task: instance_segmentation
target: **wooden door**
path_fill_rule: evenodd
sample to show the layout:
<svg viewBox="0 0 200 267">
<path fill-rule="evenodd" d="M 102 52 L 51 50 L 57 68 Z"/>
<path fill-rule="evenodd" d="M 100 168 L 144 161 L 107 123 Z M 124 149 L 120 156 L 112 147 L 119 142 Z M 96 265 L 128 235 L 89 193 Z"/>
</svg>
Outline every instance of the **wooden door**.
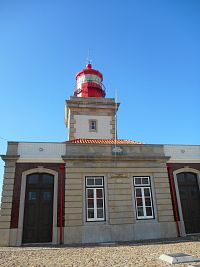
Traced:
<svg viewBox="0 0 200 267">
<path fill-rule="evenodd" d="M 184 172 L 177 175 L 178 186 L 181 204 L 186 234 L 199 233 L 200 233 L 200 191 L 197 176 L 195 173 L 189 173 Z"/>
<path fill-rule="evenodd" d="M 23 229 L 23 234 L 22 243 L 37 243 L 52 242 L 53 213 L 53 197 L 54 183 L 54 179 L 53 175 L 48 174 L 44 173 L 35 173 L 27 176 L 26 190 L 25 201 L 24 220 Z"/>
</svg>

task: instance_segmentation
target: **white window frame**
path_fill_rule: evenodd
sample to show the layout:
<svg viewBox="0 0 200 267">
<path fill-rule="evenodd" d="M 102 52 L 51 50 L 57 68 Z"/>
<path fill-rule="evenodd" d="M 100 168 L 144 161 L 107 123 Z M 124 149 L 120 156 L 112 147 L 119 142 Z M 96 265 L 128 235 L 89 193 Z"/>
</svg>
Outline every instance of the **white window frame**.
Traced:
<svg viewBox="0 0 200 267">
<path fill-rule="evenodd" d="M 154 219 L 154 210 L 153 201 L 151 185 L 151 181 L 150 176 L 135 176 L 133 177 L 134 195 L 135 201 L 136 217 L 138 220 L 145 219 Z M 142 201 L 142 207 L 139 207 L 143 209 L 143 216 L 138 216 L 138 212 L 137 199 L 139 197 L 136 197 L 136 189 L 140 189 L 141 191 L 142 197 L 141 195 Z M 146 206 L 145 202 L 145 198 L 144 191 L 145 189 L 149 189 L 150 197 L 150 202 L 151 206 Z M 152 215 L 147 215 L 146 212 L 146 207 L 150 207 L 152 212 Z M 146 183 L 142 183 L 142 179 L 148 179 L 148 182 Z M 138 178 L 141 179 L 141 183 L 136 183 L 136 179 Z"/>
<path fill-rule="evenodd" d="M 92 119 L 90 120 L 89 121 L 89 131 L 92 132 L 97 132 L 97 120 L 93 119 Z M 95 127 L 93 128 L 92 126 L 93 122 Z"/>
<path fill-rule="evenodd" d="M 104 183 L 104 177 L 100 176 L 86 176 L 85 179 L 85 191 L 86 209 L 86 222 L 92 222 L 101 221 L 105 221 L 106 217 L 105 216 L 105 195 L 104 190 L 105 192 Z M 88 208 L 88 202 L 87 193 L 88 189 L 93 190 L 94 208 L 94 218 L 88 218 L 88 209 L 92 209 L 90 208 Z M 102 193 L 103 207 L 103 217 L 101 218 L 97 218 L 97 191 L 98 189 L 102 189 Z M 102 180 L 102 184 L 100 185 L 96 185 L 94 182 L 94 185 L 88 185 L 87 183 L 88 179 L 94 179 L 95 182 L 95 179 L 100 179 Z"/>
</svg>

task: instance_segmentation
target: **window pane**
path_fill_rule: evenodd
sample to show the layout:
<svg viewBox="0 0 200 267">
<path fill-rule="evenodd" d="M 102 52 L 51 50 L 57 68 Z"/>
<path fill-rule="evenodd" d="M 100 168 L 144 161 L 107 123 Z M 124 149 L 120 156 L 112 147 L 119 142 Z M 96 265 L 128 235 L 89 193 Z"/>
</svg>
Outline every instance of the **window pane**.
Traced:
<svg viewBox="0 0 200 267">
<path fill-rule="evenodd" d="M 97 208 L 103 208 L 103 199 L 97 199 Z"/>
<path fill-rule="evenodd" d="M 136 199 L 137 205 L 138 206 L 143 206 L 142 199 L 143 198 L 138 198 Z"/>
<path fill-rule="evenodd" d="M 53 184 L 53 176 L 48 174 L 43 174 L 42 177 L 42 183 L 45 184 Z"/>
<path fill-rule="evenodd" d="M 103 209 L 97 209 L 97 218 L 103 218 Z"/>
<path fill-rule="evenodd" d="M 96 193 L 97 198 L 102 198 L 103 197 L 102 193 L 102 189 L 98 189 L 97 188 Z"/>
<path fill-rule="evenodd" d="M 94 208 L 94 199 L 88 199 L 88 208 Z"/>
<path fill-rule="evenodd" d="M 144 195 L 146 196 L 150 196 L 150 189 L 149 188 L 145 188 L 144 191 Z"/>
<path fill-rule="evenodd" d="M 150 207 L 146 207 L 146 215 L 148 216 L 152 216 L 152 208 Z"/>
<path fill-rule="evenodd" d="M 145 198 L 145 205 L 147 206 L 151 206 L 151 202 L 150 198 L 146 197 L 148 198 Z"/>
<path fill-rule="evenodd" d="M 87 185 L 94 185 L 94 178 L 87 178 Z"/>
<path fill-rule="evenodd" d="M 142 184 L 149 184 L 149 178 L 147 177 L 143 178 L 142 179 Z"/>
<path fill-rule="evenodd" d="M 138 207 L 137 210 L 138 217 L 144 216 L 143 208 Z"/>
<path fill-rule="evenodd" d="M 135 184 L 141 184 L 141 178 L 134 178 L 135 180 Z"/>
<path fill-rule="evenodd" d="M 52 200 L 51 199 L 51 192 L 43 192 L 43 200 L 48 201 Z"/>
<path fill-rule="evenodd" d="M 88 209 L 88 218 L 94 218 L 94 209 Z"/>
<path fill-rule="evenodd" d="M 37 184 L 38 182 L 39 175 L 37 174 L 33 174 L 29 176 L 28 177 L 28 184 Z"/>
<path fill-rule="evenodd" d="M 136 197 L 142 197 L 142 193 L 140 188 L 136 188 L 135 190 L 136 194 Z"/>
<path fill-rule="evenodd" d="M 88 198 L 94 198 L 94 190 L 92 189 L 87 189 L 87 194 Z"/>
<path fill-rule="evenodd" d="M 95 181 L 95 185 L 102 185 L 102 180 L 104 179 L 100 178 L 96 178 Z"/>
<path fill-rule="evenodd" d="M 29 201 L 36 200 L 37 196 L 37 193 L 35 192 L 29 192 L 28 195 L 28 199 L 31 200 Z"/>
</svg>

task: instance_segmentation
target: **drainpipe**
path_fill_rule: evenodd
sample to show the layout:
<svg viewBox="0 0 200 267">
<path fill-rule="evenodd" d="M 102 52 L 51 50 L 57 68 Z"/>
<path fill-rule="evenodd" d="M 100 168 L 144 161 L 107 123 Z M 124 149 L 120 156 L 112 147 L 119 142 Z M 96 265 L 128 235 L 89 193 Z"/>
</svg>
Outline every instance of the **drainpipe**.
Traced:
<svg viewBox="0 0 200 267">
<path fill-rule="evenodd" d="M 178 237 L 180 237 L 179 219 L 179 215 L 177 203 L 175 189 L 173 177 L 172 170 L 173 169 L 169 166 L 167 166 L 168 174 L 169 179 L 170 189 L 172 200 L 174 215 L 177 228 Z"/>
<path fill-rule="evenodd" d="M 60 244 L 63 244 L 63 184 L 64 176 L 65 164 L 60 164 L 60 187 L 59 185 L 60 191 L 60 218 L 59 216 L 60 222 Z"/>
</svg>

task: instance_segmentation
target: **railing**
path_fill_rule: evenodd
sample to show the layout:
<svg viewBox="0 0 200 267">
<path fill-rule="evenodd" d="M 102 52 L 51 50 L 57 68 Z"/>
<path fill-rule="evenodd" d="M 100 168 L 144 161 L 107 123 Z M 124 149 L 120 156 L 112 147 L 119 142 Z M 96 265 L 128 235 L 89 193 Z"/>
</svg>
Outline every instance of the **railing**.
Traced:
<svg viewBox="0 0 200 267">
<path fill-rule="evenodd" d="M 90 87 L 95 87 L 101 90 L 102 92 L 102 96 L 105 97 L 106 93 L 106 89 L 104 85 L 102 84 L 104 83 L 97 83 L 93 81 L 86 81 L 82 83 L 80 84 L 82 85 L 78 85 L 82 87 L 81 88 L 77 88 L 77 84 L 75 87 L 74 92 L 74 96 L 76 96 L 82 92 L 84 92 L 84 84 L 88 84 L 86 85 Z"/>
</svg>

